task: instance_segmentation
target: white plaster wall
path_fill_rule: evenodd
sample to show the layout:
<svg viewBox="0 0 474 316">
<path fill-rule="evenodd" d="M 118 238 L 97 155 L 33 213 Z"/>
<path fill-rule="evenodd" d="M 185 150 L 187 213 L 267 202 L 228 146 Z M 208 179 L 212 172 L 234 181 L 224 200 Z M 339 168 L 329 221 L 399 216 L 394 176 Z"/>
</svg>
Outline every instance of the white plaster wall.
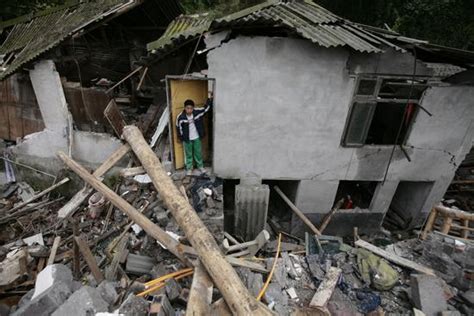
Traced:
<svg viewBox="0 0 474 316">
<path fill-rule="evenodd" d="M 383 181 L 392 146 L 365 146 L 361 148 L 343 148 L 340 144 L 352 97 L 355 79 L 350 76 L 349 69 L 368 69 L 367 56 L 358 68 L 357 59 L 352 59 L 349 67 L 349 50 L 320 48 L 308 41 L 288 38 L 250 37 L 238 37 L 208 52 L 209 77 L 216 79 L 216 92 L 214 124 L 214 149 L 213 166 L 216 173 L 223 178 L 241 178 L 244 174 L 253 173 L 264 179 L 294 179 L 320 182 L 305 188 L 308 182 L 299 187 L 302 191 L 297 200 L 305 212 L 328 211 L 327 206 L 334 201 L 334 181 L 348 180 Z M 457 167 L 469 149 L 473 138 L 474 88 L 466 86 L 461 87 L 448 86 L 429 88 L 421 103 L 433 116 L 419 112 L 407 142 L 411 163 L 400 150 L 396 148 L 385 185 L 377 190 L 372 206 L 373 211 L 386 212 L 399 181 L 436 181 L 433 189 L 425 204 L 425 212 L 442 196 Z M 397 55 L 401 58 L 400 69 L 410 69 L 412 58 L 407 54 L 390 51 L 390 69 L 397 69 Z"/>
</svg>

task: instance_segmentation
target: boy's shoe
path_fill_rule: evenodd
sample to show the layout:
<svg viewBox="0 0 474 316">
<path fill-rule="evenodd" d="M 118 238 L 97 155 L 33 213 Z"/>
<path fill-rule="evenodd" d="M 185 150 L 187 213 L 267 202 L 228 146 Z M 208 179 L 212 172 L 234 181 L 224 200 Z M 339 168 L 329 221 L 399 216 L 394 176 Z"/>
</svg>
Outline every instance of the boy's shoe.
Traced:
<svg viewBox="0 0 474 316">
<path fill-rule="evenodd" d="M 200 173 L 203 174 L 207 174 L 207 170 L 204 168 L 199 168 Z"/>
<path fill-rule="evenodd" d="M 194 170 L 190 169 L 186 171 L 186 176 L 192 176 L 193 171 Z"/>
</svg>

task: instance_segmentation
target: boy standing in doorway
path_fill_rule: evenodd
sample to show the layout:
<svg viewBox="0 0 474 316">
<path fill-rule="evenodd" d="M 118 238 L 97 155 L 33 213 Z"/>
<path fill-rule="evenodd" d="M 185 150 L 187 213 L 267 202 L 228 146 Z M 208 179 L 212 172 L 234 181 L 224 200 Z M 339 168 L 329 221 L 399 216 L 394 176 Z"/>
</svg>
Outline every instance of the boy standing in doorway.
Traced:
<svg viewBox="0 0 474 316">
<path fill-rule="evenodd" d="M 178 133 L 178 138 L 183 142 L 185 154 L 185 159 L 186 175 L 192 175 L 193 165 L 193 159 L 194 159 L 199 170 L 202 174 L 206 172 L 203 162 L 201 140 L 205 135 L 203 120 L 205 114 L 212 108 L 213 102 L 212 94 L 210 91 L 209 93 L 207 101 L 204 107 L 200 108 L 195 108 L 195 104 L 193 100 L 189 99 L 184 102 L 184 110 L 177 118 L 176 125 Z"/>
</svg>

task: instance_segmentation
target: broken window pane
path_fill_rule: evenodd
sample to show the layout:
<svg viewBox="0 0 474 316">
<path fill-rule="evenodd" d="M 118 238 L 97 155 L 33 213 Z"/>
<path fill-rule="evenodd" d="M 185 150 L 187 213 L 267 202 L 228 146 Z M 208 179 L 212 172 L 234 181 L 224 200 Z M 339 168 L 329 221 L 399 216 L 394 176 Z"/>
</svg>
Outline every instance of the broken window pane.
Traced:
<svg viewBox="0 0 474 316">
<path fill-rule="evenodd" d="M 410 126 L 416 111 L 416 107 L 414 104 L 396 103 L 377 103 L 367 136 L 365 144 L 384 145 L 403 144 L 406 138 Z M 400 134 L 397 140 L 397 133 L 401 127 Z"/>
<path fill-rule="evenodd" d="M 373 79 L 364 79 L 360 80 L 358 89 L 357 94 L 358 95 L 374 95 L 375 90 L 376 86 L 377 80 Z"/>
<path fill-rule="evenodd" d="M 352 107 L 349 120 L 347 124 L 346 131 L 344 139 L 343 144 L 347 146 L 362 146 L 365 142 L 366 137 L 367 133 L 372 117 L 375 107 L 375 103 L 365 102 L 355 102 Z"/>
</svg>

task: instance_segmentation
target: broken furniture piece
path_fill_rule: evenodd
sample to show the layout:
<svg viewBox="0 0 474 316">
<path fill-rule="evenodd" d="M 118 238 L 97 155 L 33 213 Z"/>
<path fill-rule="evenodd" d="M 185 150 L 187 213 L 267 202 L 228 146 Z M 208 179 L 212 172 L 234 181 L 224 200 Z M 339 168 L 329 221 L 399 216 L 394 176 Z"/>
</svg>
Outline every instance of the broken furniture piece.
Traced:
<svg viewBox="0 0 474 316">
<path fill-rule="evenodd" d="M 470 221 L 474 221 L 474 214 L 470 213 L 464 211 L 446 207 L 440 204 L 438 204 L 432 209 L 427 221 L 424 229 L 421 235 L 421 239 L 426 239 L 428 233 L 432 231 L 436 228 L 442 233 L 448 235 L 449 233 L 454 234 L 459 237 L 463 239 L 472 239 L 471 235 L 474 230 L 470 225 Z M 440 220 L 441 223 L 437 226 L 436 225 L 437 220 Z"/>
<path fill-rule="evenodd" d="M 324 315 L 331 315 L 327 308 L 327 305 L 332 295 L 337 284 L 342 271 L 340 268 L 330 267 L 326 274 L 324 279 L 319 286 L 310 303 L 310 307 L 314 308 Z"/>
</svg>

